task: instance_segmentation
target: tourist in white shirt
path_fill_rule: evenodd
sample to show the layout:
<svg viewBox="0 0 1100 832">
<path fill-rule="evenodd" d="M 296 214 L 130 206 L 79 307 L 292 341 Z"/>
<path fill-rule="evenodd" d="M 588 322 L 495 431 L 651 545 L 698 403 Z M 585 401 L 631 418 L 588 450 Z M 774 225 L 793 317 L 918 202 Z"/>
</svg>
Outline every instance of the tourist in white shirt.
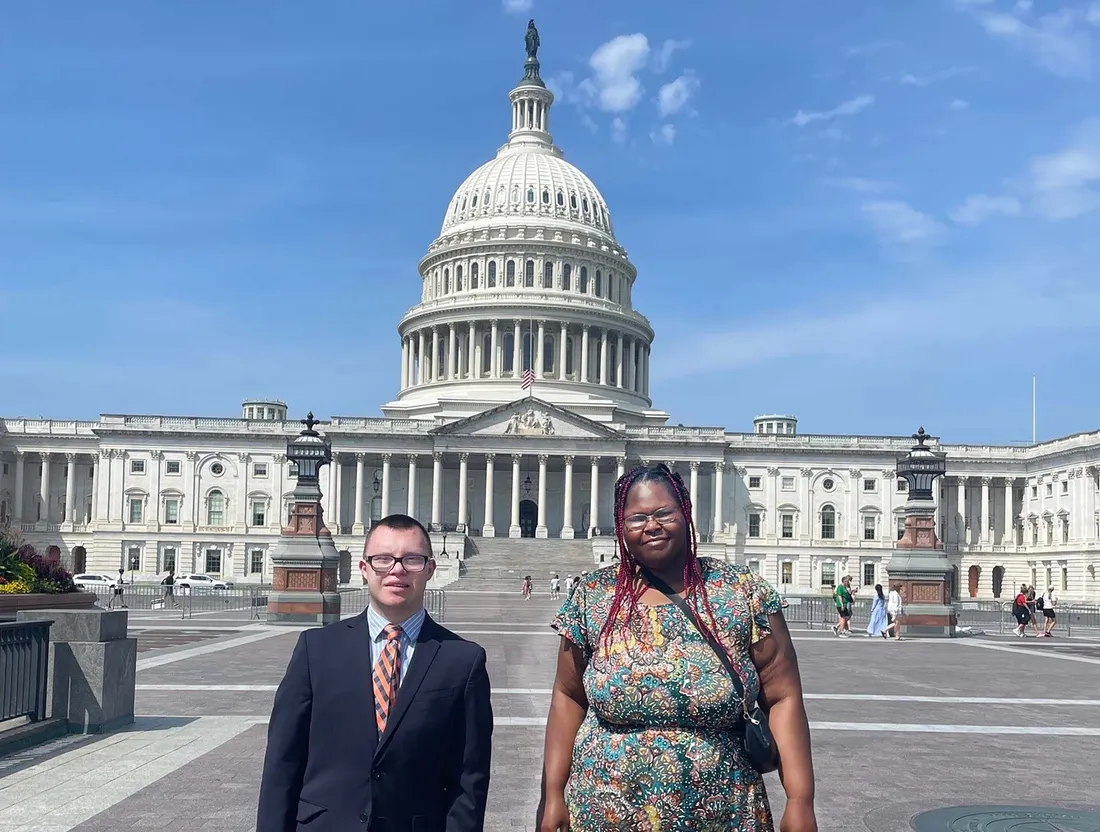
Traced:
<svg viewBox="0 0 1100 832">
<path fill-rule="evenodd" d="M 896 641 L 901 641 L 900 620 L 904 610 L 904 590 L 900 584 L 894 584 L 887 598 L 886 607 L 889 622 L 882 632 L 883 638 L 887 638 L 892 631 Z"/>
<path fill-rule="evenodd" d="M 1053 587 L 1049 587 L 1043 597 L 1042 611 L 1045 621 L 1044 632 L 1036 637 L 1052 637 L 1052 631 L 1056 625 L 1056 615 L 1055 611 L 1056 603 L 1056 598 Z"/>
</svg>

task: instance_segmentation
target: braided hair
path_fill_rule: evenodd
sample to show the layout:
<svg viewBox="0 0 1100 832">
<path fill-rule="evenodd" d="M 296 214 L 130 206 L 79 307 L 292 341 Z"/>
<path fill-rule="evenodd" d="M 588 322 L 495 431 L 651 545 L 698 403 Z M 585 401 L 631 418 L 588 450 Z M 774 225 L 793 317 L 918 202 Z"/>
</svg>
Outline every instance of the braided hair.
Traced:
<svg viewBox="0 0 1100 832">
<path fill-rule="evenodd" d="M 627 497 L 632 487 L 638 483 L 651 482 L 664 484 L 676 499 L 679 510 L 683 516 L 686 533 L 683 579 L 686 600 L 694 615 L 696 625 L 705 633 L 714 636 L 718 628 L 709 604 L 709 600 L 697 557 L 697 537 L 689 493 L 680 475 L 670 470 L 667 465 L 661 463 L 650 467 L 638 466 L 625 473 L 617 480 L 615 488 L 614 523 L 620 558 L 614 594 L 607 618 L 599 635 L 605 645 L 609 643 L 615 631 L 621 629 L 628 630 L 635 615 L 640 615 L 637 603 L 647 587 L 638 579 L 641 573 L 640 566 L 627 547 L 625 540 L 624 520 Z M 700 610 L 705 611 L 706 619 L 701 615 Z"/>
</svg>

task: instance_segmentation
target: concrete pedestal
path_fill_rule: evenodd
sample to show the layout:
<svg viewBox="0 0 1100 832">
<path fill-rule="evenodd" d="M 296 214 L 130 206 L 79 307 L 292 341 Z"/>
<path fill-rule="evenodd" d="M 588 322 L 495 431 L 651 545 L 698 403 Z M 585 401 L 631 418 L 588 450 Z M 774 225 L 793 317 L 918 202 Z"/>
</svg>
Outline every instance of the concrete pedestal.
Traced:
<svg viewBox="0 0 1100 832">
<path fill-rule="evenodd" d="M 886 567 L 890 585 L 900 584 L 904 591 L 904 610 L 902 618 L 902 636 L 955 637 L 957 622 L 957 613 L 951 602 L 951 584 L 952 568 L 935 533 L 935 506 L 911 501 L 906 505 L 905 532 Z"/>
<path fill-rule="evenodd" d="M 267 623 L 276 625 L 327 624 L 339 621 L 341 605 L 337 584 L 339 556 L 330 537 L 311 538 L 297 537 L 280 540 L 277 549 L 272 553 L 273 569 L 273 586 L 268 595 Z"/>
<path fill-rule="evenodd" d="M 19 611 L 17 621 L 51 620 L 47 699 L 49 716 L 66 719 L 70 733 L 101 733 L 134 723 L 137 646 L 136 639 L 127 637 L 128 615 L 127 610 L 60 610 L 43 609 Z"/>
</svg>

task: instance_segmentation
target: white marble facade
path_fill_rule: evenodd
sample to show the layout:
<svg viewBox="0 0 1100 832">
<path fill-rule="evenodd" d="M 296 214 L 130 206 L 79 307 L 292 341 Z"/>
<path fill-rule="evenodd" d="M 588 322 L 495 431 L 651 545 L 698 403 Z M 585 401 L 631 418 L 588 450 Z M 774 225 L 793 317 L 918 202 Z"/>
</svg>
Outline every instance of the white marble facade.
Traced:
<svg viewBox="0 0 1100 832">
<path fill-rule="evenodd" d="M 400 363 L 397 398 L 382 407 L 383 418 L 334 416 L 320 425 L 333 444 L 336 463 L 321 472 L 326 514 L 339 548 L 357 552 L 372 519 L 400 510 L 440 527 L 480 535 L 571 539 L 611 534 L 613 481 L 627 467 L 660 460 L 677 468 L 692 494 L 696 528 L 709 553 L 745 562 L 788 591 L 820 591 L 850 573 L 858 586 L 883 581 L 906 497 L 894 475 L 897 457 L 913 444 L 909 437 L 800 434 L 791 416 L 761 416 L 750 431 L 675 426 L 650 400 L 649 368 L 654 329 L 631 302 L 637 271 L 614 234 L 609 207 L 590 179 L 566 161 L 548 133 L 553 95 L 539 83 L 526 83 L 509 93 L 512 129 L 496 156 L 468 177 L 447 206 L 443 228 L 419 264 L 420 300 L 399 321 Z M 286 515 L 294 477 L 283 454 L 300 427 L 280 401 L 245 401 L 239 419 L 104 414 L 95 422 L 0 419 L 0 516 L 45 550 L 53 546 L 75 567 L 106 572 L 124 566 L 144 575 L 195 570 L 253 582 L 271 580 L 268 552 Z M 948 476 L 938 484 L 938 528 L 956 568 L 960 596 L 1007 597 L 1020 581 L 1054 587 L 1065 598 L 1100 600 L 1098 505 L 1100 430 L 1028 446 L 933 445 L 948 453 Z M 525 369 L 531 369 L 534 387 L 520 387 Z"/>
</svg>

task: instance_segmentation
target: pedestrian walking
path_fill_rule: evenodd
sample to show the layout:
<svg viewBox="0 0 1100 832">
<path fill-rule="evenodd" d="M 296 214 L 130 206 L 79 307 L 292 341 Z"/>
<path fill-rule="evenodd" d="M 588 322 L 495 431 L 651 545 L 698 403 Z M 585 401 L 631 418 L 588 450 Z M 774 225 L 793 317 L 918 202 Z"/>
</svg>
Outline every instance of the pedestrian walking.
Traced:
<svg viewBox="0 0 1100 832">
<path fill-rule="evenodd" d="M 868 637 L 876 636 L 884 633 L 889 622 L 889 620 L 886 608 L 887 599 L 883 591 L 881 584 L 876 584 L 874 588 L 876 593 L 872 600 L 870 619 L 866 633 Z"/>
<path fill-rule="evenodd" d="M 852 615 L 851 605 L 852 607 L 853 594 L 850 586 L 851 576 L 844 576 L 834 592 L 834 600 L 838 616 L 838 623 L 832 627 L 835 635 L 846 638 L 851 636 L 850 620 Z"/>
<path fill-rule="evenodd" d="M 1052 632 L 1056 625 L 1056 614 L 1055 610 L 1057 601 L 1053 587 L 1052 586 L 1047 589 L 1046 593 L 1039 599 L 1042 603 L 1041 607 L 1044 618 L 1044 630 L 1040 637 L 1053 637 Z"/>
<path fill-rule="evenodd" d="M 126 609 L 128 608 L 124 601 L 124 570 L 121 566 L 118 570 L 118 577 L 113 587 L 113 593 L 108 605 L 108 609 L 113 609 L 117 603 L 122 608 Z"/>
<path fill-rule="evenodd" d="M 170 569 L 167 575 L 162 581 L 163 590 L 162 605 L 165 606 L 170 602 L 175 609 L 179 606 L 174 596 L 174 586 L 175 582 L 174 569 Z"/>
<path fill-rule="evenodd" d="M 900 628 L 901 620 L 904 610 L 904 589 L 901 584 L 895 583 L 892 587 L 886 602 L 887 625 L 881 633 L 884 639 L 892 633 L 896 642 L 902 640 Z"/>
</svg>

